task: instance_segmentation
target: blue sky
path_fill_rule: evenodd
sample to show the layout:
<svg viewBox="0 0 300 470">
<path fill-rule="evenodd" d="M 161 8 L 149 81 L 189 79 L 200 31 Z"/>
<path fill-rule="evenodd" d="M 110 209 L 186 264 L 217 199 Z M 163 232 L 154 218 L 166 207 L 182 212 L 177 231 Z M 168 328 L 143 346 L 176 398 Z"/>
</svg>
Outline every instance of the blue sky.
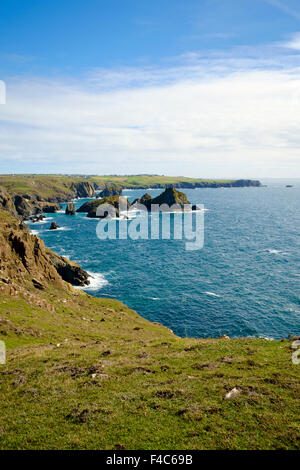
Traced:
<svg viewBox="0 0 300 470">
<path fill-rule="evenodd" d="M 233 177 L 300 176 L 299 154 L 300 92 L 300 4 L 293 0 L 108 0 L 11 0 L 0 4 L 0 79 L 6 83 L 6 104 L 0 104 L 0 172 L 158 173 L 205 177 Z"/>
</svg>

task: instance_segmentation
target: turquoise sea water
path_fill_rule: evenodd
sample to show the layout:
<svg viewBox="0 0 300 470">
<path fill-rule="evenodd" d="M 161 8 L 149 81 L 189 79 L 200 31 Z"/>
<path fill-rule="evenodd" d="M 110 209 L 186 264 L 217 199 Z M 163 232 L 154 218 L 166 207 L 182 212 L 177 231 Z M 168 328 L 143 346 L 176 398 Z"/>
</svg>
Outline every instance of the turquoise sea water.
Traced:
<svg viewBox="0 0 300 470">
<path fill-rule="evenodd" d="M 159 322 L 170 328 L 178 335 L 197 337 L 214 337 L 224 334 L 231 336 L 262 336 L 276 339 L 300 333 L 300 244 L 299 240 L 300 218 L 300 181 L 275 181 L 267 181 L 267 187 L 251 188 L 183 190 L 191 202 L 205 205 L 205 241 L 203 249 L 196 251 L 186 251 L 184 247 L 185 242 L 180 240 L 99 240 L 96 235 L 97 220 L 86 218 L 85 214 L 78 214 L 74 217 L 62 213 L 50 214 L 43 224 L 34 224 L 30 227 L 45 241 L 46 245 L 58 253 L 76 261 L 94 275 L 92 286 L 86 290 L 92 295 L 119 299 L 148 319 Z M 122 192 L 131 200 L 144 194 L 145 190 Z M 49 227 L 52 220 L 56 221 L 63 229 L 50 232 Z M 151 196 L 157 196 L 163 190 L 151 190 Z M 75 202 L 78 208 L 85 200 Z M 286 188 L 285 184 L 293 184 L 293 188 Z"/>
</svg>

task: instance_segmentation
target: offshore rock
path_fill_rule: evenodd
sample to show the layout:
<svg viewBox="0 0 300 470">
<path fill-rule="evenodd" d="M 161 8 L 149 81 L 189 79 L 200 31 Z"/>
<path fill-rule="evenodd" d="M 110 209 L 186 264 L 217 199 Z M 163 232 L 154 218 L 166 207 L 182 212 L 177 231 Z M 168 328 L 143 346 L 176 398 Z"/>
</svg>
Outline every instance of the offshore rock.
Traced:
<svg viewBox="0 0 300 470">
<path fill-rule="evenodd" d="M 67 206 L 65 212 L 66 215 L 74 215 L 76 214 L 75 207 L 74 203 L 73 202 L 69 202 Z"/>
<path fill-rule="evenodd" d="M 107 197 L 96 200 L 90 201 L 82 205 L 76 212 L 87 212 L 87 217 L 94 218 L 105 218 L 120 217 L 119 205 L 120 201 L 124 206 L 124 210 L 129 209 L 130 205 L 127 198 L 120 196 L 114 196 L 110 197 Z M 97 216 L 97 210 L 102 204 L 103 216 Z M 112 207 L 114 209 L 112 212 Z"/>
<path fill-rule="evenodd" d="M 138 209 L 141 205 L 143 206 L 150 207 L 152 199 L 152 197 L 147 193 L 145 193 L 142 197 L 142 198 L 135 199 L 131 205 L 131 208 L 135 208 Z"/>
<path fill-rule="evenodd" d="M 134 201 L 131 207 L 143 209 L 143 205 L 149 211 L 151 210 L 151 206 L 156 205 L 161 206 L 166 205 L 158 210 L 167 211 L 171 208 L 174 209 L 174 205 L 178 205 L 177 210 L 182 210 L 184 207 L 184 205 L 189 205 L 190 203 L 186 195 L 183 193 L 177 190 L 173 187 L 167 187 L 164 192 L 155 198 L 152 199 L 150 195 L 147 193 L 140 199 Z"/>
<path fill-rule="evenodd" d="M 61 228 L 55 223 L 57 222 L 52 222 L 49 230 L 58 230 L 56 229 Z"/>
</svg>

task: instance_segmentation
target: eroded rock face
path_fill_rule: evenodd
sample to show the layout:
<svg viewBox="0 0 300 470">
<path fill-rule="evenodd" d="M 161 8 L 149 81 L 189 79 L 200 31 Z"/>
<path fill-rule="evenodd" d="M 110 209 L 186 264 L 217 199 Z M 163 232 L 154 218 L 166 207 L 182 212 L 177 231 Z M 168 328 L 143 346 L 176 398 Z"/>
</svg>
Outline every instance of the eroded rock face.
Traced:
<svg viewBox="0 0 300 470">
<path fill-rule="evenodd" d="M 166 205 L 166 210 L 175 206 L 178 206 L 179 211 L 184 208 L 184 205 L 190 204 L 189 200 L 185 194 L 177 190 L 173 187 L 167 187 L 164 192 L 155 198 L 152 199 L 150 195 L 147 193 L 141 198 L 135 200 L 131 206 L 133 208 L 139 208 L 143 209 L 145 206 L 148 211 L 151 211 L 151 206 L 155 205 L 160 206 Z"/>
<path fill-rule="evenodd" d="M 96 195 L 94 187 L 87 181 L 82 181 L 84 182 L 74 183 L 72 184 L 71 188 L 74 192 L 74 196 L 80 198 L 84 198 L 95 197 Z"/>
<path fill-rule="evenodd" d="M 0 207 L 7 211 L 13 215 L 16 216 L 18 215 L 15 207 L 13 199 L 10 195 L 4 188 L 0 187 Z"/>
<path fill-rule="evenodd" d="M 75 207 L 74 203 L 73 202 L 69 202 L 67 206 L 65 212 L 66 215 L 74 215 L 76 214 Z"/>
<path fill-rule="evenodd" d="M 37 216 L 43 213 L 52 213 L 57 212 L 60 208 L 59 204 L 42 201 L 37 197 L 32 197 L 28 195 L 17 195 L 12 196 L 4 189 L 0 187 L 0 207 L 6 210 L 12 215 L 19 218 L 24 219 L 28 219 L 31 217 Z"/>
<path fill-rule="evenodd" d="M 67 259 L 59 256 L 54 253 L 49 251 L 49 256 L 51 261 L 55 267 L 57 271 L 64 281 L 76 286 L 84 286 L 90 284 L 89 278 L 89 274 L 81 268 L 78 264 Z"/>
<path fill-rule="evenodd" d="M 106 184 L 101 193 L 101 197 L 103 198 L 105 197 L 120 196 L 122 193 L 122 187 L 118 185 L 114 184 Z"/>
<path fill-rule="evenodd" d="M 19 195 L 15 195 L 14 198 L 14 203 L 16 211 L 19 216 L 23 218 L 28 218 L 33 215 L 35 215 L 42 212 L 41 211 L 41 210 L 34 205 L 30 200 Z"/>
<path fill-rule="evenodd" d="M 42 212 L 47 213 L 55 213 L 61 209 L 61 207 L 59 204 L 55 203 L 42 202 L 38 202 L 38 206 L 41 210 Z"/>
<path fill-rule="evenodd" d="M 82 205 L 76 212 L 86 212 L 88 217 L 93 218 L 116 217 L 120 217 L 119 205 L 121 196 L 114 196 L 110 197 L 107 197 L 92 201 L 90 201 Z M 123 197 L 122 204 L 125 210 L 129 210 L 130 205 L 127 198 Z M 99 206 L 103 206 L 103 216 L 97 215 L 97 211 Z M 115 208 L 112 213 L 111 208 Z"/>
<path fill-rule="evenodd" d="M 171 206 L 175 204 L 179 205 L 182 207 L 186 204 L 190 204 L 189 200 L 185 194 L 177 190 L 173 187 L 169 187 L 160 195 L 153 199 L 152 198 L 151 204 L 160 204 L 158 205 L 166 204 L 169 206 Z"/>
<path fill-rule="evenodd" d="M 68 286 L 63 281 L 78 286 L 89 285 L 89 277 L 88 273 L 75 263 L 59 256 L 51 250 L 46 248 L 43 241 L 28 232 L 22 223 L 15 218 L 11 217 L 6 211 L 0 209 L 0 282 L 5 283 L 6 279 L 9 287 L 15 282 L 20 286 L 33 285 L 40 290 L 42 285 L 44 288 L 50 281 L 60 285 Z"/>
</svg>

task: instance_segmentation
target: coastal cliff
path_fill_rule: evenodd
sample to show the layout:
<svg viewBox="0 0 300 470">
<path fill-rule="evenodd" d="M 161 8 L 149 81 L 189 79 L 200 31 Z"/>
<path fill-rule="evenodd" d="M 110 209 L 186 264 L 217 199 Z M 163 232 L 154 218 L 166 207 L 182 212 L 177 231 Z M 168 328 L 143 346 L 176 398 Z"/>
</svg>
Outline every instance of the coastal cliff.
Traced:
<svg viewBox="0 0 300 470">
<path fill-rule="evenodd" d="M 179 188 L 204 188 L 253 187 L 257 187 L 261 186 L 260 181 L 256 180 L 243 179 L 233 180 L 212 180 L 196 178 L 160 176 L 159 175 L 105 176 L 39 175 L 0 175 L 0 187 L 2 187 L 11 195 L 17 195 L 28 199 L 29 197 L 33 200 L 60 203 L 67 202 L 76 197 L 96 197 L 96 191 L 102 191 L 101 197 L 120 195 L 121 190 L 127 188 L 132 189 L 165 188 L 172 186 Z"/>
<path fill-rule="evenodd" d="M 0 365 L 0 449 L 99 449 L 174 448 L 174 441 L 179 449 L 278 449 L 297 449 L 296 398 L 299 386 L 297 365 L 292 365 L 290 343 L 246 338 L 229 340 L 227 336 L 217 339 L 201 339 L 179 338 L 163 326 L 146 320 L 120 302 L 112 299 L 93 298 L 64 281 L 58 271 L 60 263 L 67 261 L 46 248 L 41 240 L 27 232 L 22 223 L 4 210 L 0 210 L 0 340 L 5 342 L 7 350 L 7 363 Z"/>
<path fill-rule="evenodd" d="M 0 364 L 0 449 L 139 449 L 174 449 L 174 441 L 179 449 L 299 449 L 297 414 L 297 397 L 299 393 L 299 366 L 291 363 L 292 350 L 290 340 L 271 341 L 261 338 L 240 338 L 230 339 L 225 334 L 218 338 L 198 339 L 177 337 L 167 328 L 157 323 L 151 323 L 117 300 L 92 297 L 71 285 L 71 279 L 87 280 L 87 273 L 79 274 L 79 266 L 49 250 L 39 238 L 31 234 L 17 217 L 15 205 L 10 195 L 3 189 L 0 193 L 0 290 L 0 340 L 5 343 L 7 350 L 7 364 Z"/>
<path fill-rule="evenodd" d="M 0 271 L 4 285 L 10 285 L 10 280 L 13 279 L 23 286 L 34 282 L 42 288 L 46 288 L 47 282 L 54 282 L 64 287 L 68 288 L 62 281 L 78 286 L 89 285 L 89 275 L 79 266 L 76 263 L 59 256 L 51 250 L 45 247 L 44 242 L 34 235 L 30 234 L 26 226 L 13 217 L 7 212 L 0 209 Z M 33 276 L 28 282 L 28 276 Z"/>
</svg>

